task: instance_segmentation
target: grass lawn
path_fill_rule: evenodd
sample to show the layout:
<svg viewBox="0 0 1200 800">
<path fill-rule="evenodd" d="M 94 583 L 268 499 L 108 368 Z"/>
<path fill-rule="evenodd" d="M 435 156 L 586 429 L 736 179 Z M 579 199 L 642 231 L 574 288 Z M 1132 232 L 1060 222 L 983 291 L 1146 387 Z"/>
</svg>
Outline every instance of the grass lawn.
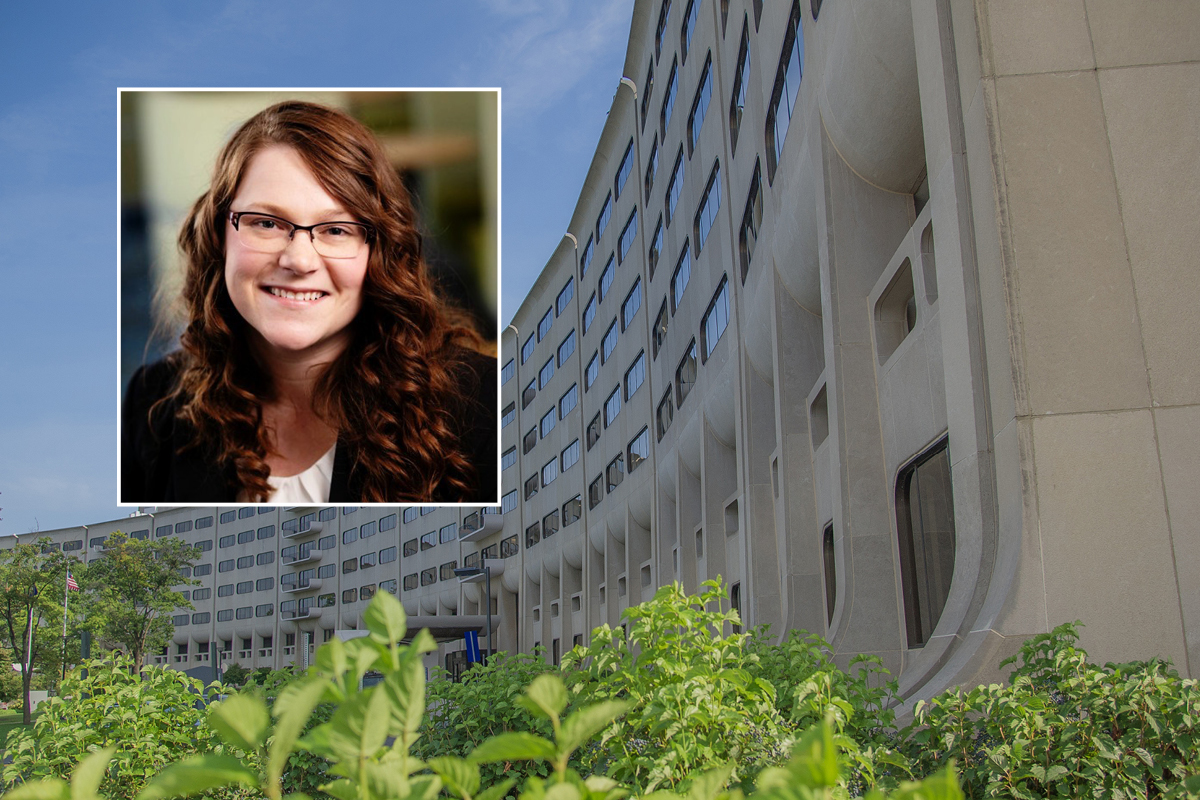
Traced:
<svg viewBox="0 0 1200 800">
<path fill-rule="evenodd" d="M 23 711 L 0 711 L 0 751 L 3 750 L 9 731 L 15 728 L 22 727 Z M 34 712 L 33 717 L 35 720 L 39 716 L 39 712 Z"/>
</svg>

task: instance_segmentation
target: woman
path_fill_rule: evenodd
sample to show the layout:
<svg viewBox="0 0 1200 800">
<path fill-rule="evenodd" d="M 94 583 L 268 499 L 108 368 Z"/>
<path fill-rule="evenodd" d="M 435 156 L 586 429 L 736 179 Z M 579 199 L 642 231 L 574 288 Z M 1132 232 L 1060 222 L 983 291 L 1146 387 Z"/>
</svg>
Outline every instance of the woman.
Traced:
<svg viewBox="0 0 1200 800">
<path fill-rule="evenodd" d="M 186 270 L 182 299 L 189 319 L 178 352 L 137 372 L 131 381 L 123 409 L 122 500 L 129 502 L 496 502 L 496 361 L 474 351 L 480 338 L 441 302 L 427 272 L 412 202 L 375 138 L 363 125 L 338 110 L 293 100 L 269 107 L 246 122 L 219 153 L 211 186 L 194 204 L 179 237 Z"/>
</svg>

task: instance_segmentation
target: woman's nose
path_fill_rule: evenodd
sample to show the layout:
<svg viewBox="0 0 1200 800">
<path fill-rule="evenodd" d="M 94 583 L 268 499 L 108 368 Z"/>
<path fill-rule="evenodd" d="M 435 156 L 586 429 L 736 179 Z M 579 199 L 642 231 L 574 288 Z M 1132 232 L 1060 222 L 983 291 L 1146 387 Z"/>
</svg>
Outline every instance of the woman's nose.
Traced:
<svg viewBox="0 0 1200 800">
<path fill-rule="evenodd" d="M 294 230 L 287 245 L 280 255 L 280 266 L 301 273 L 309 273 L 318 269 L 321 264 L 321 258 L 315 249 L 311 231 Z"/>
</svg>

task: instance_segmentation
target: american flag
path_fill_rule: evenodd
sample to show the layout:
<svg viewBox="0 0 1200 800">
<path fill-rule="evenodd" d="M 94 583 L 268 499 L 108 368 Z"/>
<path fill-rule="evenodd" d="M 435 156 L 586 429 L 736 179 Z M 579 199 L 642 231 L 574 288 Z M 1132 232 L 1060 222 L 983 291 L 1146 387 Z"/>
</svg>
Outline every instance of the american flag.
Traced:
<svg viewBox="0 0 1200 800">
<path fill-rule="evenodd" d="M 81 590 L 78 584 L 73 577 L 68 572 L 66 580 L 66 585 L 68 590 Z"/>
</svg>

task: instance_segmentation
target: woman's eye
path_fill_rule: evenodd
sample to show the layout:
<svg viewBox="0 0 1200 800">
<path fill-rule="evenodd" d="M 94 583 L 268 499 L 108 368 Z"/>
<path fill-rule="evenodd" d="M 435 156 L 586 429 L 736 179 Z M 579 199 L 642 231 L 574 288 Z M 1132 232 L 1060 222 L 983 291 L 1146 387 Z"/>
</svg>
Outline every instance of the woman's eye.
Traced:
<svg viewBox="0 0 1200 800">
<path fill-rule="evenodd" d="M 335 237 L 353 236 L 354 232 L 353 229 L 347 226 L 334 225 L 327 227 L 322 230 L 322 233 L 328 236 Z"/>
<path fill-rule="evenodd" d="M 277 221 L 273 219 L 265 217 L 254 217 L 250 219 L 250 226 L 256 229 L 266 231 L 275 229 L 279 227 Z"/>
</svg>

